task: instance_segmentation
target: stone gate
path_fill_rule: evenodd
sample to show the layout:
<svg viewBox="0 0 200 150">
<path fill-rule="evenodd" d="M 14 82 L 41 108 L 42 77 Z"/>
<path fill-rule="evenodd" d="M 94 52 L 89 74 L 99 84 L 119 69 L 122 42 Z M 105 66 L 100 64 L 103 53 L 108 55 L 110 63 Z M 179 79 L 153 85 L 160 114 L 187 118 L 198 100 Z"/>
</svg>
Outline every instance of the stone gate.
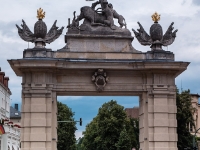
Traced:
<svg viewBox="0 0 200 150">
<path fill-rule="evenodd" d="M 59 50 L 55 51 L 45 48 L 45 43 L 50 43 L 56 39 L 62 32 L 63 28 L 59 29 L 56 27 L 55 23 L 48 33 L 45 28 L 46 24 L 42 21 L 42 11 L 38 13 L 39 19 L 37 23 L 36 21 L 34 35 L 28 28 L 23 20 L 22 30 L 19 26 L 18 31 L 21 38 L 27 41 L 31 41 L 35 43 L 34 48 L 24 50 L 22 59 L 8 60 L 16 75 L 22 77 L 22 113 L 21 150 L 56 150 L 57 142 L 57 96 L 72 95 L 91 96 L 139 96 L 139 110 L 140 150 L 177 150 L 177 134 L 176 130 L 177 126 L 176 115 L 177 110 L 176 105 L 176 91 L 175 78 L 187 68 L 189 62 L 174 61 L 174 53 L 162 50 L 162 46 L 166 46 L 172 44 L 176 35 L 176 31 L 172 32 L 172 23 L 165 35 L 162 34 L 162 27 L 158 24 L 159 14 L 154 14 L 153 18 L 155 23 L 151 27 L 149 36 L 145 31 L 139 22 L 140 27 L 139 32 L 133 31 L 140 43 L 144 45 L 151 45 L 151 50 L 144 53 L 134 49 L 131 43 L 133 39 L 129 30 L 125 28 L 121 28 L 112 24 L 112 20 L 115 16 L 112 7 L 104 1 L 99 1 L 104 12 L 100 19 L 104 19 L 104 23 L 97 20 L 90 20 L 87 15 L 87 11 L 92 11 L 98 3 L 93 3 L 92 7 L 83 7 L 80 16 L 72 21 L 68 26 L 68 31 L 65 37 L 66 46 Z M 113 14 L 110 21 L 108 16 L 110 11 Z M 82 25 L 78 26 L 81 19 L 85 19 Z M 32 36 L 27 37 L 26 33 Z"/>
</svg>

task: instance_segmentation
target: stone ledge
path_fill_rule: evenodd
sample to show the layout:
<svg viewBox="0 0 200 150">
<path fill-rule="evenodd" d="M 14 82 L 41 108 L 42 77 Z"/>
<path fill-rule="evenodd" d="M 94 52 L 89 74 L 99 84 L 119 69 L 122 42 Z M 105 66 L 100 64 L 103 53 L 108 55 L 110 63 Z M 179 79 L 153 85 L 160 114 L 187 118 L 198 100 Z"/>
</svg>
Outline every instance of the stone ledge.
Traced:
<svg viewBox="0 0 200 150">
<path fill-rule="evenodd" d="M 118 59 L 145 59 L 145 54 L 139 53 L 118 53 L 114 52 L 106 53 L 102 53 L 86 52 L 74 52 L 58 51 L 60 52 L 55 52 L 54 54 L 54 58 L 65 58 L 78 59 L 76 58 L 81 59 L 115 59 L 113 60 Z"/>
<path fill-rule="evenodd" d="M 174 55 L 172 52 L 164 51 L 150 51 L 146 53 L 143 53 L 135 50 L 127 51 L 126 50 L 122 52 L 118 50 L 114 50 L 109 52 L 102 52 L 98 50 L 95 52 L 89 51 L 91 52 L 86 52 L 85 50 L 81 51 L 75 51 L 75 49 L 74 49 L 71 51 L 63 50 L 65 49 L 58 51 L 52 51 L 49 49 L 28 49 L 24 51 L 23 58 L 35 58 L 40 59 L 44 58 L 61 59 L 78 59 L 103 60 L 139 60 L 158 61 L 174 61 Z"/>
</svg>

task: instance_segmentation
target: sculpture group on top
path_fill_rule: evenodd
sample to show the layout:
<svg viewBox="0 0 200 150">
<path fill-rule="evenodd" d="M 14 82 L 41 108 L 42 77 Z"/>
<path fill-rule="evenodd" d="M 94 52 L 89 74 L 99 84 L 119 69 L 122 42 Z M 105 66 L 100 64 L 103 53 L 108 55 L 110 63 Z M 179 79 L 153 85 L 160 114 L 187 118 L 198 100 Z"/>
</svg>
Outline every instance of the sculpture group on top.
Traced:
<svg viewBox="0 0 200 150">
<path fill-rule="evenodd" d="M 70 23 L 70 19 L 69 19 L 67 28 L 69 28 L 68 32 L 75 30 L 86 31 L 92 31 L 90 32 L 97 31 L 101 31 L 97 33 L 99 34 L 106 34 L 106 32 L 102 33 L 103 30 L 105 30 L 109 33 L 114 32 L 118 32 L 118 30 L 121 30 L 121 32 L 126 32 L 127 35 L 130 35 L 130 31 L 129 34 L 126 29 L 127 27 L 125 20 L 123 16 L 118 14 L 116 10 L 113 9 L 113 5 L 106 0 L 100 0 L 95 2 L 93 2 L 91 7 L 89 6 L 85 6 L 80 9 L 81 12 L 79 16 L 76 17 L 75 15 L 76 11 L 74 13 L 74 17 L 72 21 L 72 23 Z M 114 23 L 114 18 L 118 20 L 119 26 L 118 28 Z M 79 26 L 79 20 L 80 22 L 83 18 L 84 20 L 83 24 Z M 125 27 L 125 28 L 123 31 L 122 28 Z M 112 31 L 112 30 L 116 30 L 117 31 Z M 101 7 L 96 7 L 99 6 Z M 110 28 L 111 30 L 108 29 Z"/>
</svg>

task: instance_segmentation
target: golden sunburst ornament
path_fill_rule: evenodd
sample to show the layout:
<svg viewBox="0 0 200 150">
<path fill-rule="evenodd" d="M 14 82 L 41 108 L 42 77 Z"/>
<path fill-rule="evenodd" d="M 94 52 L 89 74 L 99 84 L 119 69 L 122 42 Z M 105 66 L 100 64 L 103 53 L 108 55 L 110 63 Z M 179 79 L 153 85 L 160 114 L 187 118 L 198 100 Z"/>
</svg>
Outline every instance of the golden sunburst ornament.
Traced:
<svg viewBox="0 0 200 150">
<path fill-rule="evenodd" d="M 161 14 L 160 16 L 156 11 L 151 17 L 152 17 L 152 19 L 154 22 L 158 22 L 160 19 Z"/>
<path fill-rule="evenodd" d="M 39 8 L 37 11 L 37 18 L 40 19 L 46 18 L 45 17 L 45 12 L 43 12 L 43 9 Z"/>
</svg>

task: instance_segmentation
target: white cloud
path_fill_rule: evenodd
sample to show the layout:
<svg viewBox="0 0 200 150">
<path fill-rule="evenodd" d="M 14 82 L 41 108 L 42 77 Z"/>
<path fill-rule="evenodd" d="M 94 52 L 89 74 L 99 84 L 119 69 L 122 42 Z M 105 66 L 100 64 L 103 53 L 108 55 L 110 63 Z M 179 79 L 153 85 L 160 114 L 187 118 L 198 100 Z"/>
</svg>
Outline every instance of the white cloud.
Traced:
<svg viewBox="0 0 200 150">
<path fill-rule="evenodd" d="M 77 140 L 82 137 L 83 137 L 82 132 L 84 131 L 78 131 L 78 129 L 75 133 L 76 139 Z"/>
<path fill-rule="evenodd" d="M 124 1 L 118 0 L 107 0 L 113 4 L 114 8 L 117 12 L 125 17 L 129 29 L 133 28 L 138 29 L 137 21 L 140 21 L 148 33 L 150 27 L 153 23 L 150 16 L 156 11 L 161 14 L 161 19 L 160 23 L 163 27 L 163 31 L 165 32 L 172 21 L 175 21 L 174 27 L 179 30 L 175 41 L 172 45 L 168 47 L 168 50 L 174 52 L 176 60 L 181 61 L 187 61 L 191 62 L 188 70 L 183 73 L 182 80 L 189 80 L 192 82 L 186 83 L 188 87 L 196 91 L 198 88 L 193 89 L 193 82 L 200 83 L 200 77 L 198 77 L 198 72 L 200 64 L 200 27 L 199 29 L 200 19 L 199 17 L 200 13 L 200 0 L 156 0 L 152 1 L 148 0 L 142 0 L 138 1 L 128 0 Z M 22 19 L 25 20 L 31 31 L 33 31 L 34 24 L 37 20 L 36 15 L 36 10 L 41 7 L 45 10 L 46 14 L 45 21 L 49 29 L 55 20 L 57 20 L 57 26 L 67 26 L 68 18 L 73 18 L 73 11 L 77 11 L 77 15 L 79 15 L 81 6 L 90 5 L 93 3 L 83 0 L 75 0 L 71 1 L 61 0 L 57 1 L 53 0 L 25 0 L 21 1 L 11 0 L 7 1 L 3 0 L 0 3 L 2 7 L 0 11 L 0 66 L 10 78 L 10 86 L 12 93 L 13 91 L 12 99 L 21 99 L 21 78 L 17 77 L 8 64 L 7 59 L 20 59 L 23 55 L 23 50 L 28 47 L 28 43 L 21 40 L 17 33 L 17 29 L 14 24 L 22 25 Z M 62 35 L 56 41 L 46 47 L 55 50 L 62 48 L 65 45 L 64 40 L 64 36 L 67 30 L 65 28 Z M 150 50 L 149 46 L 141 46 L 135 38 L 132 43 L 133 47 L 143 52 Z M 82 97 L 66 97 L 61 100 L 77 100 Z M 34 46 L 30 43 L 30 47 Z"/>
</svg>

